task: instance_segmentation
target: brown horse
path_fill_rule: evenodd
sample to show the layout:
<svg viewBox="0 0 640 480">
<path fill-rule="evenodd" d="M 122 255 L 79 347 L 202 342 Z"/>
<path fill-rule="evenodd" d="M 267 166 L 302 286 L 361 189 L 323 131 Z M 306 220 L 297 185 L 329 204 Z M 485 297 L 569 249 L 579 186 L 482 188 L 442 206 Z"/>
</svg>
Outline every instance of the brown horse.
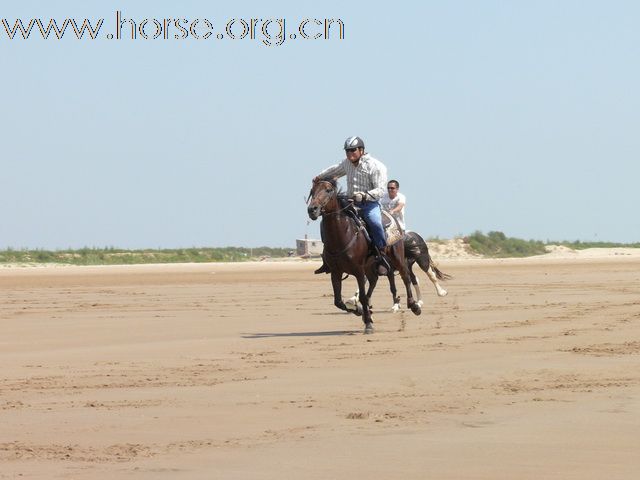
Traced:
<svg viewBox="0 0 640 480">
<path fill-rule="evenodd" d="M 335 306 L 342 310 L 350 311 L 342 300 L 342 275 L 346 274 L 354 276 L 357 280 L 361 307 L 352 312 L 357 315 L 361 315 L 365 324 L 365 333 L 373 333 L 373 323 L 369 302 L 378 279 L 375 262 L 370 250 L 366 234 L 361 222 L 357 222 L 352 213 L 355 206 L 343 195 L 338 193 L 335 179 L 321 179 L 312 186 L 307 212 L 310 218 L 315 221 L 319 216 L 323 217 L 321 228 L 323 232 L 324 250 L 324 258 L 331 271 L 331 278 L 333 289 Z M 414 299 L 412 294 L 410 277 L 404 256 L 404 244 L 400 241 L 384 250 L 392 266 L 400 273 L 407 290 L 407 304 L 414 314 L 419 315 L 421 311 L 420 307 Z M 370 287 L 365 291 L 367 279 Z"/>
</svg>

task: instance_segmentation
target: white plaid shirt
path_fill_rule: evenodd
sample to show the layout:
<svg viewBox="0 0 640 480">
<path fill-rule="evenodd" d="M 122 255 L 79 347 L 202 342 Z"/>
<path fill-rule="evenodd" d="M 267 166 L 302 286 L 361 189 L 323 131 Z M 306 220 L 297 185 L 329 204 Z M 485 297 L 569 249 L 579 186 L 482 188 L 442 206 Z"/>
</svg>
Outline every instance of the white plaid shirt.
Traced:
<svg viewBox="0 0 640 480">
<path fill-rule="evenodd" d="M 341 177 L 346 175 L 347 179 L 347 196 L 353 196 L 355 192 L 364 192 L 368 193 L 367 200 L 373 200 L 378 201 L 386 191 L 387 179 L 387 170 L 384 164 L 367 153 L 362 156 L 359 161 L 356 167 L 347 159 L 322 171 L 318 176 L 321 177 Z"/>
</svg>

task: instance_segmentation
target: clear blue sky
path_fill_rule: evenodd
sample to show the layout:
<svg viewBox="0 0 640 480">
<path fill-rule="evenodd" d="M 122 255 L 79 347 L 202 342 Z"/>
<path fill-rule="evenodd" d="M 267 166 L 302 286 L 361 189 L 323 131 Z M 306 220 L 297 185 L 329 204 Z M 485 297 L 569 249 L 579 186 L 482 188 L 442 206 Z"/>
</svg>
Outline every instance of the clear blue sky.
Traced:
<svg viewBox="0 0 640 480">
<path fill-rule="evenodd" d="M 141 1 L 137 2 L 5 2 L 0 9 L 0 20 L 32 19 L 105 18 L 102 39 L 77 41 L 70 30 L 62 40 L 42 40 L 36 30 L 29 40 L 9 39 L 0 25 L 2 169 L 0 248 L 137 247 L 244 246 L 293 246 L 295 238 L 318 235 L 318 222 L 307 225 L 305 198 L 313 175 L 342 158 L 342 141 L 351 134 L 364 137 L 369 152 L 384 162 L 408 199 L 406 224 L 423 235 L 447 238 L 480 230 L 500 230 L 511 236 L 540 239 L 640 241 L 640 3 L 633 1 L 534 1 L 321 2 L 276 0 L 268 2 Z M 288 36 L 303 18 L 340 18 L 345 24 L 345 39 L 287 41 L 271 48 L 257 40 L 106 39 L 105 34 L 115 30 L 115 10 L 131 19 L 212 19 L 216 34 L 232 18 L 285 18 Z"/>
</svg>

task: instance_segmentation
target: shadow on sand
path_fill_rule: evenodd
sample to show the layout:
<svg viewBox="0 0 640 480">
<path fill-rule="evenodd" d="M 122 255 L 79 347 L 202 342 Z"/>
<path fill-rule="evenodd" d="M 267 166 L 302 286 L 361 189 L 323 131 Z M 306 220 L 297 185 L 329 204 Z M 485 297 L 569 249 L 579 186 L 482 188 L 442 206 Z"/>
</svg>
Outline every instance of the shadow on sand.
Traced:
<svg viewBox="0 0 640 480">
<path fill-rule="evenodd" d="M 335 336 L 339 336 L 359 334 L 363 332 L 360 330 L 353 330 L 347 331 L 342 330 L 338 331 L 328 331 L 306 332 L 273 333 L 260 333 L 246 334 L 242 335 L 242 338 L 253 339 L 267 338 L 282 337 L 312 337 Z"/>
</svg>

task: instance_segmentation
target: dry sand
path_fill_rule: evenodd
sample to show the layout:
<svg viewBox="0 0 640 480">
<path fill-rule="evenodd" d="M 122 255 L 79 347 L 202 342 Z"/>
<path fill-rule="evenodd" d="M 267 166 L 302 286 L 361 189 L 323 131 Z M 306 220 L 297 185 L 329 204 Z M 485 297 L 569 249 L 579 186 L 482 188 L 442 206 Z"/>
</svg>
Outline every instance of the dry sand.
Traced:
<svg viewBox="0 0 640 480">
<path fill-rule="evenodd" d="M 311 274 L 318 262 L 184 265 L 124 267 L 0 268 L 0 478 L 77 479 L 354 479 L 634 479 L 640 476 L 640 257 L 634 253 L 590 255 L 553 252 L 547 256 L 521 260 L 440 259 L 441 270 L 454 275 L 447 297 L 437 298 L 424 273 L 420 275 L 426 302 L 422 315 L 386 312 L 391 303 L 385 280 L 380 283 L 373 300 L 376 334 L 364 336 L 360 318 L 334 309 L 329 278 Z M 351 295 L 355 284 L 349 278 L 344 294 Z"/>
</svg>

